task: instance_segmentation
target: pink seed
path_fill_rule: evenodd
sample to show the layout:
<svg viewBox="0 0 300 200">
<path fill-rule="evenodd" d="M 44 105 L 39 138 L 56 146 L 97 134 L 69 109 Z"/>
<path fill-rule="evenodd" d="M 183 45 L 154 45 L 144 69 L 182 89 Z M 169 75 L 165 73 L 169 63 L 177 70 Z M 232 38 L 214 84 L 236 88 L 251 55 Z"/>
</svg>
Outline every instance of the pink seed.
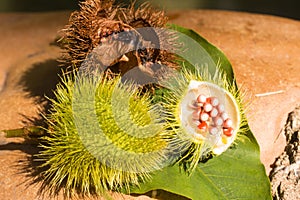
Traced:
<svg viewBox="0 0 300 200">
<path fill-rule="evenodd" d="M 211 118 L 212 117 L 216 117 L 218 114 L 219 113 L 217 109 L 215 108 L 213 108 L 210 113 Z"/>
<path fill-rule="evenodd" d="M 207 98 L 206 97 L 205 95 L 201 94 L 197 97 L 197 102 L 201 103 L 205 103 Z"/>
<path fill-rule="evenodd" d="M 212 109 L 213 108 L 211 104 L 209 103 L 204 103 L 203 108 L 205 112 L 210 112 Z"/>
<path fill-rule="evenodd" d="M 206 121 L 210 118 L 209 117 L 208 113 L 202 112 L 200 115 L 200 120 L 202 121 Z"/>
<path fill-rule="evenodd" d="M 231 128 L 224 128 L 223 131 L 224 135 L 228 136 L 228 137 L 232 136 L 234 131 L 233 128 L 229 127 Z"/>
<path fill-rule="evenodd" d="M 224 122 L 222 118 L 221 117 L 217 117 L 215 118 L 214 119 L 214 124 L 217 126 L 221 126 L 223 123 Z"/>
<path fill-rule="evenodd" d="M 225 110 L 225 106 L 223 104 L 219 104 L 217 107 L 218 111 L 221 113 L 223 113 Z"/>
<path fill-rule="evenodd" d="M 228 128 L 232 127 L 233 123 L 231 119 L 229 118 L 225 120 L 223 124 L 223 127 Z"/>
<path fill-rule="evenodd" d="M 204 121 L 202 122 L 198 125 L 198 127 L 199 129 L 204 131 L 207 130 L 208 126 L 206 122 Z"/>
<path fill-rule="evenodd" d="M 222 121 L 226 121 L 228 118 L 228 114 L 224 112 L 221 114 L 221 118 L 224 120 Z"/>
<path fill-rule="evenodd" d="M 210 99 L 209 97 L 207 102 L 211 103 L 212 106 L 216 107 L 219 103 L 219 102 L 218 98 L 214 97 L 210 97 Z"/>
<path fill-rule="evenodd" d="M 211 126 L 210 125 L 209 130 L 210 134 L 215 135 L 217 135 L 219 130 L 218 129 L 217 127 Z"/>
</svg>

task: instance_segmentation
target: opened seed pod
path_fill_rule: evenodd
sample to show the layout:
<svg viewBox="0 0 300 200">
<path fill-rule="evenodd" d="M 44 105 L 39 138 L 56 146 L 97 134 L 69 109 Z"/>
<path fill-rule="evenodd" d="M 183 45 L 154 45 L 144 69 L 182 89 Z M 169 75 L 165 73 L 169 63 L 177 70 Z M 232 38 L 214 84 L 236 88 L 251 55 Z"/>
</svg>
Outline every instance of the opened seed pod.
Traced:
<svg viewBox="0 0 300 200">
<path fill-rule="evenodd" d="M 229 148 L 234 142 L 238 133 L 242 131 L 240 128 L 244 122 L 241 106 L 241 99 L 239 95 L 239 91 L 236 90 L 235 86 L 226 82 L 226 76 L 221 72 L 217 70 L 214 76 L 210 75 L 207 69 L 203 68 L 201 70 L 197 69 L 193 72 L 184 69 L 179 73 L 171 76 L 167 79 L 160 82 L 168 91 L 163 103 L 165 110 L 165 114 L 167 119 L 168 129 L 173 131 L 182 142 L 182 145 L 186 147 L 186 152 L 180 162 L 186 164 L 189 173 L 195 168 L 199 161 L 204 160 L 212 156 L 221 154 Z"/>
<path fill-rule="evenodd" d="M 160 65 L 165 65 L 169 67 L 175 67 L 173 55 L 161 49 L 167 49 L 166 47 L 162 48 L 160 46 L 174 46 L 174 38 L 171 33 L 162 29 L 147 29 L 147 27 L 158 28 L 163 28 L 167 22 L 167 18 L 162 11 L 155 10 L 147 3 L 143 4 L 136 9 L 134 3 L 127 7 L 121 7 L 117 5 L 111 0 L 86 0 L 80 4 L 80 10 L 73 12 L 69 20 L 69 23 L 63 31 L 63 36 L 61 40 L 61 46 L 65 51 L 65 55 L 61 61 L 66 67 L 79 68 L 91 52 L 97 47 L 102 46 L 101 51 L 111 52 L 107 58 L 114 57 L 113 61 L 105 62 L 106 57 L 102 57 L 100 62 L 105 63 L 103 68 L 109 68 L 111 72 L 124 74 L 131 69 L 137 66 L 144 71 L 153 74 L 153 69 L 157 69 Z M 135 45 L 134 51 L 128 51 L 124 50 L 124 46 L 128 46 L 128 43 Z M 121 41 L 125 44 L 112 47 L 114 41 Z M 95 60 L 88 65 L 94 68 L 99 62 L 99 60 Z M 119 35 L 125 36 L 125 39 L 119 37 L 123 37 Z"/>
</svg>

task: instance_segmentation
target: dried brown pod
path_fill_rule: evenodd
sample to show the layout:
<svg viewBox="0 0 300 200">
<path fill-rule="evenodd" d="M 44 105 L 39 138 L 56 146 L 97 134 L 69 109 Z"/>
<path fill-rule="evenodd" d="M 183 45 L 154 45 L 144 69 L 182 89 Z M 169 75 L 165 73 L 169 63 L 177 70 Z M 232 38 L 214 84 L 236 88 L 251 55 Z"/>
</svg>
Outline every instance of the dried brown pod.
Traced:
<svg viewBox="0 0 300 200">
<path fill-rule="evenodd" d="M 69 20 L 69 23 L 63 31 L 63 37 L 60 44 L 66 53 L 62 60 L 64 66 L 70 67 L 77 69 L 84 63 L 86 68 L 98 67 L 100 62 L 101 67 L 108 69 L 113 73 L 124 74 L 134 67 L 138 66 L 142 71 L 152 75 L 159 72 L 162 65 L 173 68 L 177 65 L 174 62 L 174 55 L 165 50 L 175 47 L 174 42 L 174 34 L 164 28 L 168 20 L 163 11 L 159 11 L 153 8 L 147 3 L 142 4 L 139 8 L 135 9 L 135 3 L 133 2 L 127 7 L 121 7 L 111 0 L 87 0 L 80 4 L 80 10 L 72 13 Z"/>
</svg>

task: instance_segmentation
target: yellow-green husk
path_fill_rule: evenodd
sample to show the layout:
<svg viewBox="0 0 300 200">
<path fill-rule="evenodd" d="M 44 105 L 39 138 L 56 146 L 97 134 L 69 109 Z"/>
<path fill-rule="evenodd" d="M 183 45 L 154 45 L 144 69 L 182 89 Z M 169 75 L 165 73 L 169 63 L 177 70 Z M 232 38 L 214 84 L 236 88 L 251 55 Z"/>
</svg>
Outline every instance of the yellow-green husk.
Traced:
<svg viewBox="0 0 300 200">
<path fill-rule="evenodd" d="M 149 178 L 150 171 L 160 167 L 161 162 L 166 160 L 164 153 L 167 148 L 170 137 L 169 133 L 165 131 L 161 121 L 158 121 L 159 117 L 159 113 L 157 109 L 151 105 L 151 98 L 146 94 L 140 97 L 139 93 L 132 84 L 124 84 L 120 82 L 120 77 L 109 79 L 101 73 L 97 78 L 93 78 L 83 75 L 78 76 L 75 82 L 68 74 L 62 79 L 62 83 L 57 86 L 56 94 L 56 100 L 52 100 L 52 106 L 51 113 L 46 116 L 48 124 L 48 131 L 49 135 L 44 137 L 42 145 L 43 150 L 39 153 L 38 158 L 46 162 L 41 166 L 48 168 L 43 173 L 48 188 L 51 193 L 58 192 L 62 187 L 66 196 L 71 196 L 76 192 L 86 195 L 95 194 L 101 194 L 108 190 L 116 190 L 129 188 L 130 185 L 138 185 L 139 181 L 144 181 Z M 146 154 L 150 152 L 154 153 L 135 162 L 130 158 L 121 166 L 129 169 L 119 169 L 106 165 L 105 160 L 101 160 L 96 156 L 106 155 L 111 150 L 111 146 L 101 146 L 104 141 L 99 141 L 98 135 L 90 131 L 88 126 L 93 126 L 89 119 L 85 118 L 87 132 L 83 133 L 78 133 L 79 127 L 77 117 L 84 116 L 86 110 L 74 109 L 76 102 L 80 102 L 77 97 L 85 98 L 90 94 L 95 95 L 94 107 L 99 126 L 109 141 L 118 148 L 140 155 Z M 111 105 L 112 94 L 116 91 L 120 96 L 120 101 L 129 100 L 129 113 L 121 113 L 127 110 L 123 108 L 123 103 Z M 119 116 L 129 116 L 130 119 L 120 119 L 116 125 L 111 106 L 115 106 Z M 141 129 L 128 127 L 129 121 Z M 129 134 L 131 131 L 141 131 L 133 133 L 143 137 L 135 137 Z M 92 131 L 96 127 L 90 127 Z M 104 159 L 110 158 L 105 156 Z"/>
</svg>

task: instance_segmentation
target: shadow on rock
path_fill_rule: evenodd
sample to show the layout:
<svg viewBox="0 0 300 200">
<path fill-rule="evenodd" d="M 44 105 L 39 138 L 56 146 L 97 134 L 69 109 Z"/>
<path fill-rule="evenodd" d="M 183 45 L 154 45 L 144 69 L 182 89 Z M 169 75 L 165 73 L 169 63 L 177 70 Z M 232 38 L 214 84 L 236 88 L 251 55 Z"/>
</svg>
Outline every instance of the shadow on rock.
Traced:
<svg viewBox="0 0 300 200">
<path fill-rule="evenodd" d="M 14 131 L 22 131 L 23 133 L 22 137 L 26 139 L 21 143 L 10 142 L 2 145 L 0 145 L 0 150 L 19 150 L 27 154 L 25 159 L 19 161 L 17 166 L 20 172 L 27 177 L 26 182 L 22 183 L 29 187 L 38 183 L 41 183 L 39 190 L 38 196 L 42 196 L 47 195 L 49 199 L 49 192 L 47 188 L 47 183 L 44 181 L 42 172 L 47 169 L 41 165 L 43 165 L 44 161 L 37 158 L 37 156 L 43 148 L 39 146 L 43 143 L 42 139 L 47 133 L 44 128 L 47 128 L 47 124 L 43 116 L 49 113 L 51 106 L 49 99 L 54 99 L 55 97 L 54 92 L 58 83 L 60 82 L 60 78 L 64 72 L 64 68 L 59 67 L 59 62 L 54 59 L 50 59 L 43 62 L 33 64 L 22 76 L 19 83 L 28 98 L 33 98 L 36 104 L 38 104 L 40 108 L 40 113 L 38 117 L 34 117 L 22 115 L 24 124 L 28 124 L 28 126 Z"/>
<path fill-rule="evenodd" d="M 20 81 L 20 85 L 22 85 L 25 92 L 27 92 L 29 97 L 36 97 L 37 101 L 45 101 L 45 97 L 53 98 L 54 96 L 53 91 L 55 90 L 56 86 L 60 79 L 59 76 L 62 75 L 62 71 L 63 69 L 59 66 L 59 62 L 53 59 L 54 60 L 46 60 L 45 62 L 39 63 L 34 64 L 29 70 L 25 72 Z"/>
<path fill-rule="evenodd" d="M 60 76 L 63 74 L 64 68 L 59 67 L 59 62 L 54 59 L 50 59 L 43 62 L 34 64 L 30 69 L 25 72 L 21 78 L 19 83 L 22 87 L 28 97 L 35 99 L 36 103 L 40 105 L 40 113 L 47 114 L 51 106 L 49 101 L 47 98 L 51 99 L 55 98 L 54 92 L 56 87 L 60 80 Z M 29 117 L 25 115 L 22 115 L 24 119 L 24 124 L 31 124 L 39 126 L 44 126 L 45 124 L 43 119 L 44 118 L 40 116 L 36 118 Z"/>
</svg>

